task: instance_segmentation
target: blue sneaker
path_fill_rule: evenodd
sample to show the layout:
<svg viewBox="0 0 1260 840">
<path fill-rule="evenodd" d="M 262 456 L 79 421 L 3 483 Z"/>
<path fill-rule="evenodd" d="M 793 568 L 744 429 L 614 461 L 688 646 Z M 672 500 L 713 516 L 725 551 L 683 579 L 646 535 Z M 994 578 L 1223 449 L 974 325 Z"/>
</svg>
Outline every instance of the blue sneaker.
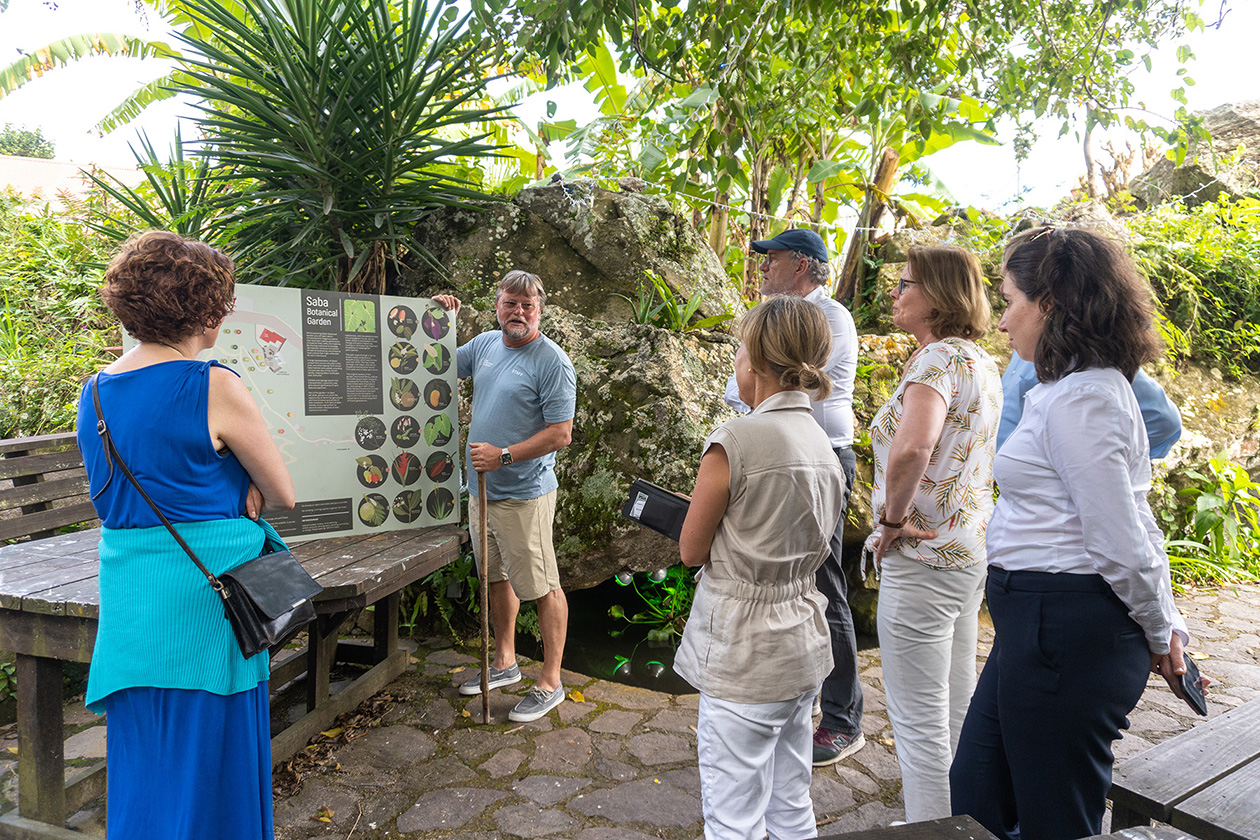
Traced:
<svg viewBox="0 0 1260 840">
<path fill-rule="evenodd" d="M 489 670 L 488 687 L 491 690 L 516 683 L 521 681 L 521 674 L 517 663 L 514 663 L 506 669 L 497 669 L 491 666 Z M 474 677 L 459 686 L 459 693 L 463 695 L 479 695 L 481 691 L 481 675 L 479 670 Z"/>
</svg>

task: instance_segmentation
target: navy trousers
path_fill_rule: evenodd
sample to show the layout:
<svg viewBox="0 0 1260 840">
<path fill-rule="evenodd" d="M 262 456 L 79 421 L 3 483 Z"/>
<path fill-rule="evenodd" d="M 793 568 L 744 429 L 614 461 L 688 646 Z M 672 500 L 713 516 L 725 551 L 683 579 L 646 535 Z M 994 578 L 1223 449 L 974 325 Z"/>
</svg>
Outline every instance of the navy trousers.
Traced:
<svg viewBox="0 0 1260 840">
<path fill-rule="evenodd" d="M 1100 834 L 1114 758 L 1111 745 L 1128 726 L 1127 716 L 1138 703 L 1150 672 L 1149 649 L 1141 629 L 1101 576 L 1007 571 L 990 567 L 986 593 L 997 637 L 973 695 L 950 773 L 953 814 L 972 816 L 997 837 L 1024 840 L 1068 840 Z"/>
<path fill-rule="evenodd" d="M 847 598 L 847 583 L 840 563 L 845 514 L 855 475 L 856 460 L 851 446 L 835 450 L 846 478 L 846 489 L 840 519 L 830 543 L 831 555 L 816 572 L 816 585 L 828 602 L 825 614 L 828 625 L 834 664 L 832 671 L 824 681 L 820 693 L 822 713 L 821 726 L 851 737 L 861 732 L 863 697 L 857 671 L 855 631 Z"/>
</svg>

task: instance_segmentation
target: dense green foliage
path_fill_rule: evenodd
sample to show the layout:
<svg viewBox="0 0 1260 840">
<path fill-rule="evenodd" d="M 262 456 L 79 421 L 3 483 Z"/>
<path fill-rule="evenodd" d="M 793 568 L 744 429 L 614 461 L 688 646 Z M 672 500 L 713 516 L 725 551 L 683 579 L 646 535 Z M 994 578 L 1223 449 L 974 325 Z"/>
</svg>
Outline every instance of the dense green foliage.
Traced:
<svg viewBox="0 0 1260 840">
<path fill-rule="evenodd" d="M 1165 331 L 1170 350 L 1179 357 L 1194 356 L 1220 366 L 1224 372 L 1235 375 L 1243 371 L 1260 372 L 1260 199 L 1225 199 L 1190 210 L 1175 204 L 1163 205 L 1152 212 L 1131 218 L 1126 225 L 1134 237 L 1132 252 L 1153 286 L 1172 329 Z"/>
<path fill-rule="evenodd" d="M 11 124 L 6 123 L 0 130 L 0 155 L 22 156 L 47 159 L 52 159 L 55 155 L 55 147 L 53 143 L 42 135 L 42 131 L 38 128 L 33 130 L 15 127 Z"/>
<path fill-rule="evenodd" d="M 28 207 L 12 194 L 0 194 L 0 329 L 0 438 L 73 430 L 79 388 L 84 378 L 105 363 L 105 349 L 114 332 L 96 294 L 102 274 L 94 266 L 105 261 L 109 245 L 75 217 L 86 209 L 82 204 L 65 213 L 56 213 L 44 206 Z"/>
<path fill-rule="evenodd" d="M 1188 468 L 1176 478 L 1183 486 L 1175 492 L 1184 504 L 1180 506 L 1168 506 L 1161 510 L 1174 581 L 1183 582 L 1225 583 L 1260 579 L 1260 484 L 1253 480 L 1242 466 L 1220 455 L 1211 459 L 1203 471 Z"/>
</svg>

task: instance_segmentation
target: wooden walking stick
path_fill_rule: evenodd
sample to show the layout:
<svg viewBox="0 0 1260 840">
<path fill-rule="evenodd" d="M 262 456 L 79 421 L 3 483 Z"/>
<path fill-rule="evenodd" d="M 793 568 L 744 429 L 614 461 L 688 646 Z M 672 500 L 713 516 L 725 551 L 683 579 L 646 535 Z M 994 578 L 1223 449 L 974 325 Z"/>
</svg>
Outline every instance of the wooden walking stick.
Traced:
<svg viewBox="0 0 1260 840">
<path fill-rule="evenodd" d="M 486 480 L 484 472 L 478 471 L 478 490 L 479 546 L 480 562 L 479 567 L 481 618 L 481 688 L 483 712 L 483 724 L 490 724 L 489 701 L 489 615 L 488 592 L 488 540 L 487 529 L 488 525 Z"/>
</svg>

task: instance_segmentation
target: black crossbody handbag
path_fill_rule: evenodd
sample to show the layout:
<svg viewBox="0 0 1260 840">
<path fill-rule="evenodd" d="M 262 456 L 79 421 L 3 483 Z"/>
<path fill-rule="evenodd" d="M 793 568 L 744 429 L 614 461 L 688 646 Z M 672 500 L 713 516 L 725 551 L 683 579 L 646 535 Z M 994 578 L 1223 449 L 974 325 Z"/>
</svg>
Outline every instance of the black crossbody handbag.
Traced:
<svg viewBox="0 0 1260 840">
<path fill-rule="evenodd" d="M 240 649 L 246 659 L 284 643 L 316 616 L 312 599 L 322 591 L 289 550 L 266 553 L 216 577 L 208 570 L 136 480 L 116 449 L 101 409 L 96 375 L 91 382 L 94 407 L 98 418 L 97 431 L 102 440 L 109 472 L 105 485 L 92 496 L 93 500 L 102 493 L 112 480 L 115 463 L 152 509 L 163 524 L 205 577 L 222 601 L 226 618 L 231 626 Z"/>
</svg>

